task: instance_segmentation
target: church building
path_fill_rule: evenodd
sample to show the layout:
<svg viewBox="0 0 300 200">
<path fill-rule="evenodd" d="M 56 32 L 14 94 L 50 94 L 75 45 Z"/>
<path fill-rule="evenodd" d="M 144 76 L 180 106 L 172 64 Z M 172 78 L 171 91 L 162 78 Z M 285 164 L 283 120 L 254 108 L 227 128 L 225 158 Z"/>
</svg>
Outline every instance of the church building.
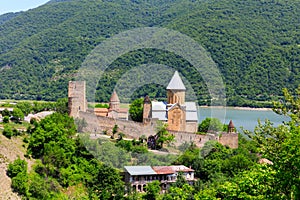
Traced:
<svg viewBox="0 0 300 200">
<path fill-rule="evenodd" d="M 120 101 L 118 96 L 115 90 L 114 90 L 111 96 L 109 104 L 109 108 L 94 108 L 94 112 L 96 116 L 108 117 L 110 118 L 117 119 L 128 120 L 128 109 L 126 108 L 120 108 Z"/>
<path fill-rule="evenodd" d="M 163 121 L 163 122 L 168 124 L 168 130 L 172 131 L 191 132 L 197 132 L 198 124 L 198 118 L 197 107 L 195 102 L 185 102 L 185 96 L 186 88 L 181 79 L 178 72 L 176 71 L 173 76 L 167 87 L 167 102 L 163 102 L 153 101 L 151 102 L 148 96 L 145 97 L 144 102 L 144 108 L 143 119 L 145 123 L 155 120 Z"/>
</svg>

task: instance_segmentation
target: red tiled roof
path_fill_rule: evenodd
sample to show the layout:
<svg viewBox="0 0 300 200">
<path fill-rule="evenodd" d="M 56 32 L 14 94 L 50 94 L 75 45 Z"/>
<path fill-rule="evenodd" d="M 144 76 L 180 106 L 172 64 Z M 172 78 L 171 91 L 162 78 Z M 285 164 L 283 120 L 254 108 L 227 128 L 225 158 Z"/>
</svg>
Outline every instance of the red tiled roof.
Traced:
<svg viewBox="0 0 300 200">
<path fill-rule="evenodd" d="M 108 109 L 106 108 L 94 108 L 94 112 L 108 112 Z"/>
<path fill-rule="evenodd" d="M 94 108 L 94 112 L 96 116 L 99 116 L 106 117 L 108 113 L 108 109 L 106 108 Z"/>
<path fill-rule="evenodd" d="M 172 169 L 172 168 L 171 166 L 154 166 L 152 167 L 154 171 L 158 174 L 172 174 L 176 172 Z"/>
<path fill-rule="evenodd" d="M 174 166 L 170 166 L 172 167 L 174 171 L 179 172 L 193 172 L 194 170 L 183 165 L 172 165 Z"/>
<path fill-rule="evenodd" d="M 172 174 L 176 172 L 193 172 L 194 170 L 183 165 L 175 165 L 171 166 L 154 166 L 152 167 L 154 171 L 158 174 Z"/>
</svg>

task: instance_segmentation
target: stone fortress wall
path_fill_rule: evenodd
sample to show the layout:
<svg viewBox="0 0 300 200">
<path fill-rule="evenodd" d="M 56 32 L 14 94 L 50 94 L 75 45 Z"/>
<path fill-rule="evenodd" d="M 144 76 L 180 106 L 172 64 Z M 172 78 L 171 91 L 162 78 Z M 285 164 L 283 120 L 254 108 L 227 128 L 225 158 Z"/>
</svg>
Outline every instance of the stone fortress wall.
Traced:
<svg viewBox="0 0 300 200">
<path fill-rule="evenodd" d="M 75 118 L 83 119 L 87 122 L 87 126 L 82 130 L 93 134 L 103 134 L 103 132 L 111 133 L 114 126 L 118 124 L 118 132 L 121 132 L 125 134 L 127 138 L 135 139 L 139 139 L 144 134 L 147 138 L 152 135 L 153 137 L 156 133 L 156 125 L 157 119 L 147 119 L 142 123 L 135 122 L 130 120 L 118 119 L 107 117 L 97 116 L 94 114 L 94 110 L 88 110 L 87 105 L 85 94 L 86 90 L 84 81 L 69 81 L 69 91 L 68 95 L 69 99 L 69 115 Z M 229 133 L 213 134 L 200 135 L 192 132 L 180 131 L 172 131 L 168 131 L 175 136 L 175 140 L 174 144 L 178 146 L 186 142 L 189 143 L 194 143 L 196 146 L 201 147 L 209 140 L 215 140 L 219 142 L 232 148 L 238 148 L 238 134 L 231 130 Z M 146 110 L 144 118 L 148 116 L 150 111 L 150 108 L 146 106 L 145 110 Z M 230 122 L 229 127 L 234 128 L 232 122 Z"/>
<path fill-rule="evenodd" d="M 104 131 L 107 131 L 107 134 L 111 134 L 114 126 L 118 124 L 118 132 L 121 132 L 125 134 L 127 138 L 135 139 L 139 139 L 140 136 L 144 135 L 148 138 L 150 135 L 154 135 L 157 133 L 155 132 L 156 122 L 152 121 L 149 123 L 141 123 L 125 120 L 116 119 L 105 117 L 96 116 L 93 112 L 79 112 L 79 118 L 84 118 L 87 123 L 87 127 L 84 128 L 84 131 L 93 134 L 103 134 Z M 168 131 L 175 136 L 175 141 L 173 142 L 176 147 L 184 143 L 192 143 L 199 147 L 203 147 L 206 142 L 212 140 L 218 141 L 222 144 L 231 148 L 238 148 L 238 133 L 222 133 L 219 135 L 209 133 L 205 135 L 202 135 L 188 132 Z"/>
</svg>

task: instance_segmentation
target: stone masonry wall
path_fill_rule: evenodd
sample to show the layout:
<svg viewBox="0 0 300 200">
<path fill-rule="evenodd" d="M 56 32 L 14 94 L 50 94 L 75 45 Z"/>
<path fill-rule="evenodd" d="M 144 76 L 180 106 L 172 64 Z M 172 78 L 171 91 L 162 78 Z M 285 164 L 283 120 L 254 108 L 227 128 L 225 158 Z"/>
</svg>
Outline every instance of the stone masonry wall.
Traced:
<svg viewBox="0 0 300 200">
<path fill-rule="evenodd" d="M 196 132 L 197 132 L 198 127 L 198 123 L 196 122 L 186 122 L 186 131 L 191 133 Z"/>
<path fill-rule="evenodd" d="M 218 136 L 217 136 L 213 134 L 209 134 L 203 135 L 195 134 L 187 132 L 178 132 L 168 131 L 175 136 L 175 143 L 174 141 L 175 146 L 178 146 L 184 143 L 185 142 L 189 143 L 193 143 L 198 147 L 200 148 L 204 146 L 204 145 L 207 141 L 214 140 L 218 141 Z"/>
<path fill-rule="evenodd" d="M 79 111 L 83 111 L 85 112 L 87 108 L 86 108 L 87 106 L 85 94 L 86 94 L 85 81 L 70 81 L 68 87 L 68 103 L 69 115 L 75 118 L 78 117 L 79 113 Z"/>
<path fill-rule="evenodd" d="M 118 131 L 123 133 L 129 138 L 134 139 L 138 139 L 141 135 L 145 135 L 147 138 L 151 135 L 156 135 L 155 130 L 156 124 L 155 120 L 147 124 L 124 120 L 118 120 L 106 117 L 102 117 L 98 116 L 98 117 L 92 113 L 84 112 L 80 112 L 79 117 L 85 119 L 88 125 L 85 127 L 84 131 L 94 134 L 102 134 L 105 130 L 109 134 L 111 134 L 113 127 L 117 124 L 119 128 Z M 168 131 L 176 137 L 174 142 L 175 146 L 179 146 L 185 142 L 190 143 L 194 143 L 198 147 L 202 148 L 207 141 L 214 140 L 219 142 L 224 145 L 226 145 L 232 148 L 238 148 L 238 133 L 223 133 L 220 137 L 214 134 L 199 135 L 187 132 L 184 132 Z"/>
<path fill-rule="evenodd" d="M 156 123 L 150 122 L 152 123 L 145 124 L 131 121 L 116 119 L 105 117 L 98 116 L 98 117 L 92 113 L 82 112 L 80 112 L 80 118 L 84 118 L 88 125 L 87 126 L 84 130 L 84 131 L 92 133 L 102 133 L 106 130 L 108 134 L 111 134 L 112 130 L 115 125 L 118 125 L 118 132 L 122 132 L 123 133 L 129 138 L 134 138 L 138 139 L 141 135 L 144 135 L 148 137 L 151 135 L 155 134 L 155 127 Z"/>
<path fill-rule="evenodd" d="M 238 148 L 238 133 L 222 133 L 220 136 L 218 141 L 223 145 L 226 146 L 226 145 L 230 147 L 231 148 Z"/>
</svg>

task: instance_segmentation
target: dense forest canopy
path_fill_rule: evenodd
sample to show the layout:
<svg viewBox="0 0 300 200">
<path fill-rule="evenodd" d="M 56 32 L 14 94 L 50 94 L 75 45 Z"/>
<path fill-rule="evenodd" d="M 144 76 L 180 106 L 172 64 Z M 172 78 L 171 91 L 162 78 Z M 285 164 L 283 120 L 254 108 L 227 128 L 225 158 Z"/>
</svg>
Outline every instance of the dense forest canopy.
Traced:
<svg viewBox="0 0 300 200">
<path fill-rule="evenodd" d="M 192 38 L 205 48 L 216 63 L 222 75 L 223 80 L 226 85 L 227 101 L 229 105 L 267 106 L 257 102 L 276 100 L 280 97 L 282 87 L 296 88 L 300 83 L 299 71 L 300 63 L 300 21 L 300 0 L 222 0 L 200 1 L 178 0 L 156 1 L 139 0 L 123 1 L 119 0 L 113 1 L 63 0 L 55 0 L 37 8 L 24 12 L 0 16 L 0 98 L 51 100 L 66 97 L 68 81 L 76 78 L 76 73 L 88 54 L 103 41 L 123 31 L 139 27 L 163 27 L 178 31 Z M 145 63 L 152 62 L 171 66 L 180 71 L 191 84 L 196 94 L 200 104 L 209 104 L 210 97 L 205 84 L 199 75 L 193 73 L 193 67 L 185 60 L 171 53 L 153 49 L 146 49 L 128 53 L 120 57 L 109 67 L 99 84 L 96 100 L 107 102 L 119 76 L 131 68 Z M 149 94 L 151 98 L 162 98 L 166 95 L 163 87 L 153 86 L 141 87 L 132 99 Z"/>
</svg>

